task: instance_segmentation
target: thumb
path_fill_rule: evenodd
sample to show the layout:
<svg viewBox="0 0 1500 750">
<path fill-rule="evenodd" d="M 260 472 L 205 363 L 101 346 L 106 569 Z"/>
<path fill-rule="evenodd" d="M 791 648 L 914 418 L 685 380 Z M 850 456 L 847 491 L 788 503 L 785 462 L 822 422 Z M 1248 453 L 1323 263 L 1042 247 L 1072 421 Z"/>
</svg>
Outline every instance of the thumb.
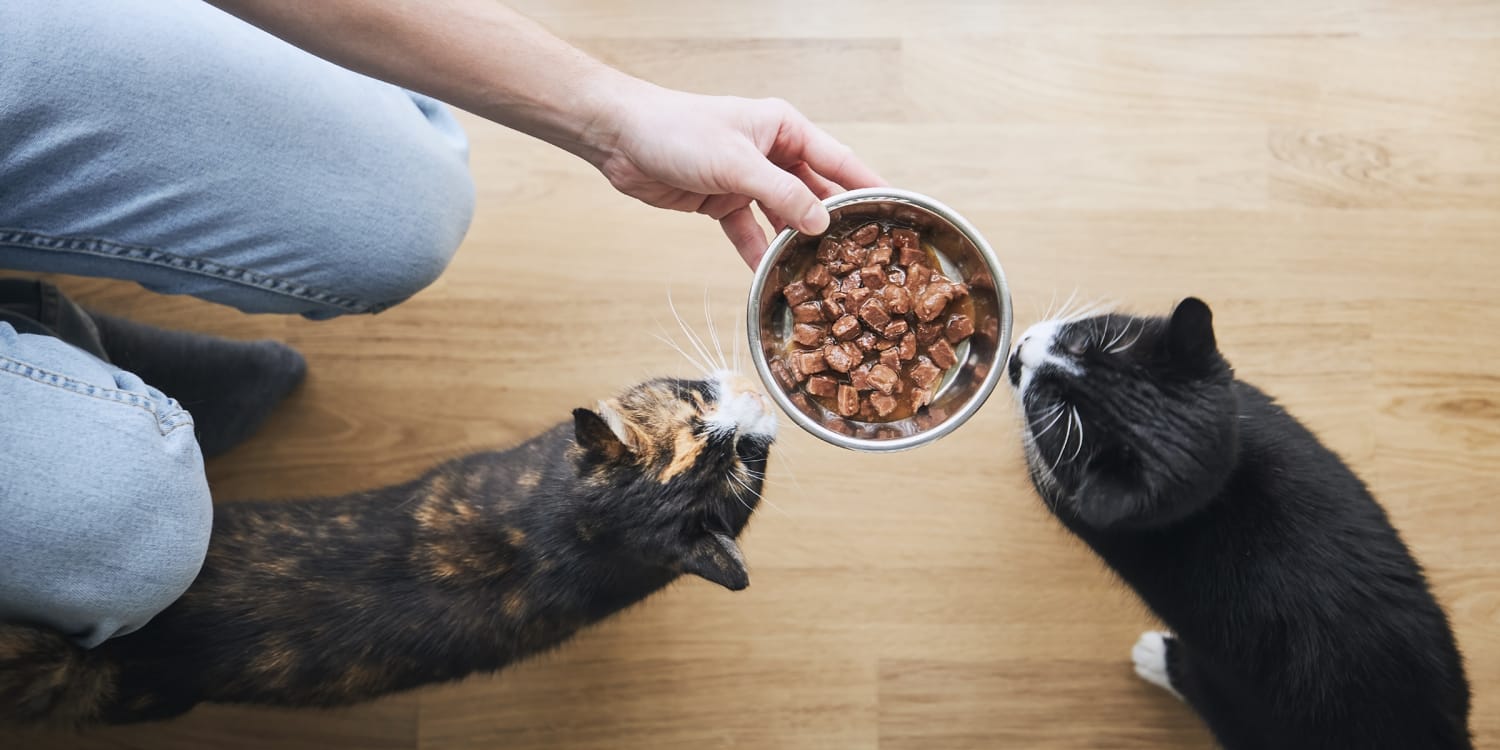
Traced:
<svg viewBox="0 0 1500 750">
<path fill-rule="evenodd" d="M 765 208 L 783 218 L 796 230 L 805 234 L 818 235 L 828 230 L 829 215 L 815 194 L 799 179 L 791 173 L 776 166 L 757 151 L 751 150 L 744 171 L 737 170 L 730 188 L 736 192 L 757 200 Z"/>
</svg>

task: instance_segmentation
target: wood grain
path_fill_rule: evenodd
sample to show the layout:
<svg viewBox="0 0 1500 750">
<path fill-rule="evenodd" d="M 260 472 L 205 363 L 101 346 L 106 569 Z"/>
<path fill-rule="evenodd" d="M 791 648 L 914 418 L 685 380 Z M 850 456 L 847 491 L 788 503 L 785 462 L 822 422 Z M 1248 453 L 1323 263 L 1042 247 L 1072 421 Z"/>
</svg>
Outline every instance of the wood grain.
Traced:
<svg viewBox="0 0 1500 750">
<path fill-rule="evenodd" d="M 692 90 L 785 97 L 828 126 L 895 184 L 934 195 L 970 217 L 1001 253 L 1023 326 L 1074 292 L 1140 311 L 1165 311 L 1176 298 L 1196 293 L 1214 305 L 1222 346 L 1241 374 L 1277 395 L 1365 476 L 1427 568 L 1467 655 L 1479 747 L 1500 746 L 1500 515 L 1495 506 L 1500 424 L 1500 4 L 1478 0 L 1032 2 L 851 0 L 690 5 L 672 0 L 521 0 L 516 6 L 624 69 Z M 550 655 L 509 672 L 335 713 L 206 708 L 175 724 L 24 740 L 23 748 L 325 747 L 458 748 L 1208 748 L 1211 740 L 1184 706 L 1132 677 L 1127 652 L 1152 619 L 1128 591 L 1040 508 L 1024 477 L 1010 396 L 1003 388 L 969 424 L 936 446 L 894 458 L 842 453 L 788 427 L 773 460 L 767 500 L 745 539 L 754 585 L 736 595 L 690 580 Z M 325 322 L 250 317 L 183 298 L 155 297 L 127 284 L 68 279 L 65 285 L 96 306 L 161 324 L 290 341 L 309 355 L 311 378 L 256 439 L 208 468 L 222 501 L 346 491 L 409 478 L 440 459 L 520 440 L 641 376 L 691 371 L 653 332 L 677 330 L 666 304 L 669 290 L 701 332 L 705 290 L 719 331 L 729 338 L 750 277 L 710 221 L 646 209 L 613 192 L 582 161 L 468 117 L 480 211 L 458 260 L 433 288 L 381 316 Z"/>
</svg>

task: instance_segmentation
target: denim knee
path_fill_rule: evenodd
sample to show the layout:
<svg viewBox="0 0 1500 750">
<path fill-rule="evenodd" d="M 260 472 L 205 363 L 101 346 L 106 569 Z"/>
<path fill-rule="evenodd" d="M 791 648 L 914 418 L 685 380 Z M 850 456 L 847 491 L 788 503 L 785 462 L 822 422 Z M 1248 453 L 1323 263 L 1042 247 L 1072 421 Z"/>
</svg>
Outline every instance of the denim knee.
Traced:
<svg viewBox="0 0 1500 750">
<path fill-rule="evenodd" d="M 335 254 L 344 260 L 337 293 L 366 302 L 364 312 L 378 312 L 406 300 L 433 283 L 447 268 L 468 230 L 475 200 L 474 188 L 466 168 L 448 162 L 433 164 L 429 173 L 418 175 L 391 174 L 390 185 L 394 187 L 373 198 L 378 209 L 374 224 L 348 225 L 336 228 L 344 247 Z"/>
<path fill-rule="evenodd" d="M 173 400 L 131 375 L 50 337 L 15 333 L 8 324 L 0 324 L 0 402 L 5 404 L 5 419 L 0 422 L 0 511 L 7 521 L 0 525 L 0 619 L 48 624 L 88 647 L 139 628 L 180 596 L 194 580 L 206 555 L 212 524 L 211 497 L 189 415 Z"/>
</svg>

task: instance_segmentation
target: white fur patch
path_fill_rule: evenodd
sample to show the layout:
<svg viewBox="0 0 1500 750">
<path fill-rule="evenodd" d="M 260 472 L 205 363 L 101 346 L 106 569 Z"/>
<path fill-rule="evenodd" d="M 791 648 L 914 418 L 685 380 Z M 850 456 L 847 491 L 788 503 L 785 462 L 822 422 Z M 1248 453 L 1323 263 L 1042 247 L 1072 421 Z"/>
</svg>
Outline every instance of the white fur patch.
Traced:
<svg viewBox="0 0 1500 750">
<path fill-rule="evenodd" d="M 1131 654 L 1136 674 L 1142 679 L 1167 691 L 1181 700 L 1182 696 L 1171 684 L 1166 663 L 1167 641 L 1172 635 L 1161 631 L 1145 631 L 1139 638 L 1132 648 Z"/>
<path fill-rule="evenodd" d="M 1016 354 L 1022 365 L 1022 375 L 1021 392 L 1024 394 L 1029 374 L 1045 366 L 1054 366 L 1074 376 L 1082 375 L 1082 368 L 1074 361 L 1055 353 L 1056 339 L 1064 325 L 1064 321 L 1050 320 L 1038 323 L 1027 329 L 1021 336 Z"/>
<path fill-rule="evenodd" d="M 716 432 L 728 432 L 774 439 L 778 425 L 777 416 L 768 399 L 736 373 L 720 370 L 713 375 L 718 395 L 716 407 L 713 412 L 705 416 L 704 420 L 710 430 Z"/>
</svg>

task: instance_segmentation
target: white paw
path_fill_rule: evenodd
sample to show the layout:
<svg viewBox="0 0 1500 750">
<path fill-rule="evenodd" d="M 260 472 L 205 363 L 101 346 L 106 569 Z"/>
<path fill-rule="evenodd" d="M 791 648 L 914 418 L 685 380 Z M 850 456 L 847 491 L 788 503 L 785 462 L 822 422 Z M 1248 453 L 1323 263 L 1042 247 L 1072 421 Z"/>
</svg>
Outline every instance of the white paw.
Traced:
<svg viewBox="0 0 1500 750">
<path fill-rule="evenodd" d="M 1182 700 L 1182 696 L 1172 687 L 1168 674 L 1166 661 L 1167 649 L 1167 639 L 1173 637 L 1168 633 L 1157 631 L 1145 631 L 1139 638 L 1132 648 L 1131 654 L 1136 674 L 1144 680 L 1160 687 Z"/>
</svg>

